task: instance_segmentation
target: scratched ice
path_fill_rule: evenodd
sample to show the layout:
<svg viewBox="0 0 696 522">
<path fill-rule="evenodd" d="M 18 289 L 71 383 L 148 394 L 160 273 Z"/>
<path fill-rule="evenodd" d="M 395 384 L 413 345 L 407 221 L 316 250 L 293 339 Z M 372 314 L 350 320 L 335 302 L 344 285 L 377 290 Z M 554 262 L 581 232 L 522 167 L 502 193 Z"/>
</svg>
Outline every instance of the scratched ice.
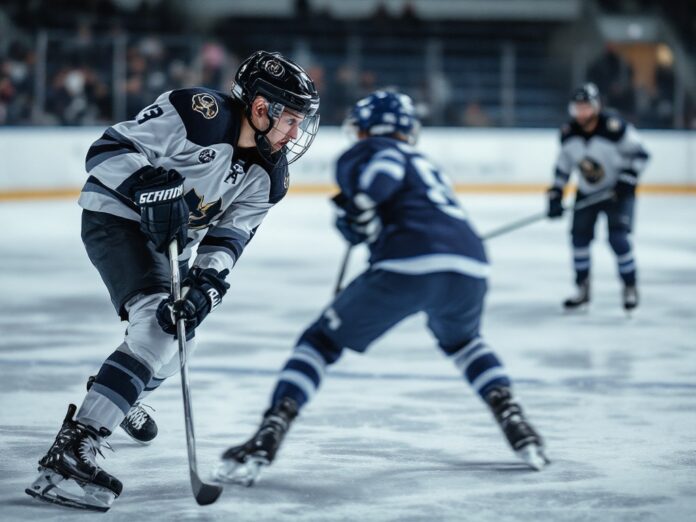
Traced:
<svg viewBox="0 0 696 522">
<path fill-rule="evenodd" d="M 646 196 L 639 200 L 635 240 L 642 304 L 633 320 L 624 318 L 614 263 L 601 226 L 592 253 L 595 262 L 593 304 L 587 315 L 565 316 L 559 302 L 572 290 L 566 222 L 540 223 L 490 241 L 488 250 L 494 266 L 483 332 L 505 361 L 529 415 L 546 438 L 553 465 L 541 474 L 526 470 L 513 458 L 484 407 L 438 351 L 417 315 L 377 342 L 365 357 L 349 353 L 330 371 L 319 394 L 294 425 L 279 458 L 253 489 L 228 487 L 216 505 L 198 508 L 190 494 L 178 377 L 174 377 L 150 398 L 161 433 L 150 447 L 137 447 L 120 433 L 111 438 L 117 453 L 108 452 L 104 467 L 124 481 L 124 492 L 102 520 L 369 521 L 612 521 L 693 520 L 696 512 L 696 204 L 690 197 Z M 86 379 L 120 342 L 124 325 L 118 322 L 97 273 L 86 258 L 79 236 L 79 209 L 73 201 L 2 203 L 3 243 L 0 259 L 0 519 L 4 521 L 72 521 L 96 515 L 38 503 L 22 492 L 35 475 L 36 461 L 52 442 L 69 402 L 81 402 Z M 225 447 L 243 440 L 255 429 L 279 370 L 299 333 L 328 302 L 344 246 L 330 225 L 332 212 L 324 197 L 291 195 L 270 213 L 233 273 L 228 296 L 199 332 L 200 345 L 191 368 L 200 468 L 209 470 Z M 541 196 L 466 195 L 461 196 L 480 232 L 542 209 Z M 353 276 L 363 267 L 364 255 L 358 251 L 350 263 Z"/>
</svg>

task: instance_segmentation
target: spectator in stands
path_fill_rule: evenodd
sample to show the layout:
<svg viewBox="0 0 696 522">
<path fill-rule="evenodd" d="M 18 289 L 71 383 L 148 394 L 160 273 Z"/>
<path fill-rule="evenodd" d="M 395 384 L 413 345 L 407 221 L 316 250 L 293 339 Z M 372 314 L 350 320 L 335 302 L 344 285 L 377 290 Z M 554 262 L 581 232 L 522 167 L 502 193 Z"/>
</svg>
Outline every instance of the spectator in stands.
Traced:
<svg viewBox="0 0 696 522">
<path fill-rule="evenodd" d="M 615 46 L 609 42 L 601 56 L 596 59 L 590 66 L 587 73 L 588 81 L 593 82 L 603 94 L 603 105 L 619 110 L 629 121 L 635 118 L 636 102 L 633 81 L 633 68 L 619 54 Z"/>
</svg>

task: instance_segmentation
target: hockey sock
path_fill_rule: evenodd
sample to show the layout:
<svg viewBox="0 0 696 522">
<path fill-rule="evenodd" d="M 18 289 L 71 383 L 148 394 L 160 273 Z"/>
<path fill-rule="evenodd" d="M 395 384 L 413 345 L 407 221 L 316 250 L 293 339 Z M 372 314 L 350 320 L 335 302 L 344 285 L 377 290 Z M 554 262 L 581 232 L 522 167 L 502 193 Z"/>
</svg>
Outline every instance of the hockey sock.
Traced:
<svg viewBox="0 0 696 522">
<path fill-rule="evenodd" d="M 463 374 L 474 390 L 484 399 L 490 390 L 496 387 L 511 387 L 511 382 L 501 362 L 493 351 L 481 337 L 476 337 L 454 352 L 448 353 L 449 357 L 455 365 Z"/>
<path fill-rule="evenodd" d="M 79 411 L 75 417 L 78 422 L 89 425 L 98 429 L 105 426 L 111 433 L 117 427 L 144 390 L 145 386 L 151 379 L 152 371 L 140 361 L 122 351 L 117 350 L 111 354 L 103 364 L 92 386 L 88 392 Z"/>
<path fill-rule="evenodd" d="M 611 246 L 617 257 L 617 264 L 620 277 L 627 286 L 634 286 L 636 282 L 636 266 L 628 234 L 621 232 L 611 232 L 609 236 L 609 241 Z"/>
<path fill-rule="evenodd" d="M 573 248 L 573 263 L 576 276 L 575 282 L 578 286 L 589 278 L 590 267 L 591 263 L 590 258 L 590 249 L 589 245 L 580 246 L 574 245 Z"/>
<path fill-rule="evenodd" d="M 306 342 L 302 342 L 295 347 L 291 356 L 285 364 L 280 374 L 273 394 L 271 407 L 277 406 L 284 397 L 292 398 L 300 408 L 311 399 L 321 383 L 327 364 L 326 360 L 318 350 Z"/>
</svg>

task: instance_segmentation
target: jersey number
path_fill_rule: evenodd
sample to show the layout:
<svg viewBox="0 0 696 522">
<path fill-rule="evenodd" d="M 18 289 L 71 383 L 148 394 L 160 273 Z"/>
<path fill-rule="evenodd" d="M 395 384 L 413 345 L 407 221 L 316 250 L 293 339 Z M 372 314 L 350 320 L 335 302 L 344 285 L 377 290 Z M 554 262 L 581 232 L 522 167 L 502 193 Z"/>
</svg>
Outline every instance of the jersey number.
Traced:
<svg viewBox="0 0 696 522">
<path fill-rule="evenodd" d="M 136 120 L 138 124 L 142 124 L 147 121 L 154 118 L 161 116 L 163 113 L 163 109 L 159 105 L 155 104 L 142 110 L 140 114 L 138 119 Z"/>
<path fill-rule="evenodd" d="M 453 192 L 449 179 L 441 174 L 429 161 L 422 157 L 416 156 L 411 160 L 417 172 L 428 189 L 427 195 L 430 201 L 436 205 L 438 209 L 452 217 L 463 220 L 467 219 L 466 213 L 459 205 Z"/>
</svg>

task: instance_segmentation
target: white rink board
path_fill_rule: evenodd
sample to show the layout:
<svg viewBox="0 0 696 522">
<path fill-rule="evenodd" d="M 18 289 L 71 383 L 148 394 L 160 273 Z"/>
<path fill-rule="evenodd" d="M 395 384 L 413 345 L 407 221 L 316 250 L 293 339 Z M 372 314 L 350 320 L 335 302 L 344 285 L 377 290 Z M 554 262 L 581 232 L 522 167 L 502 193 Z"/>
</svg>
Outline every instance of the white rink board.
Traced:
<svg viewBox="0 0 696 522">
<path fill-rule="evenodd" d="M 696 246 L 692 225 L 696 220 L 694 198 L 652 195 L 639 198 L 635 241 L 643 303 L 634 320 L 626 320 L 620 310 L 619 287 L 603 226 L 594 247 L 594 303 L 588 315 L 564 316 L 558 306 L 572 286 L 566 222 L 542 222 L 491 241 L 487 247 L 494 266 L 482 332 L 509 368 L 528 414 L 548 441 L 552 467 L 540 473 L 524 470 L 507 449 L 490 415 L 436 348 L 418 316 L 406 321 L 361 356 L 348 353 L 330 370 L 318 394 L 293 427 L 278 460 L 253 489 L 228 488 L 216 505 L 198 508 L 190 494 L 179 382 L 176 376 L 150 397 L 161 432 L 151 447 L 136 446 L 119 433 L 111 437 L 116 453 L 107 452 L 104 467 L 124 481 L 124 492 L 105 516 L 41 504 L 22 493 L 35 474 L 36 462 L 54 438 L 69 402 L 81 402 L 86 380 L 121 341 L 124 324 L 119 324 L 97 273 L 85 255 L 79 236 L 80 211 L 74 201 L 0 202 L 0 222 L 17 224 L 4 230 L 0 272 L 0 515 L 2 522 L 99 520 L 110 521 L 332 521 L 617 522 L 696 520 Z M 328 302 L 344 246 L 330 224 L 332 210 L 324 197 L 290 196 L 273 209 L 231 275 L 230 293 L 198 332 L 199 347 L 190 370 L 201 468 L 209 471 L 222 451 L 252 434 L 266 405 L 276 374 L 302 330 Z M 539 211 L 539 196 L 469 196 L 462 200 L 482 233 L 513 219 Z M 353 274 L 363 267 L 358 254 L 350 266 Z"/>
<path fill-rule="evenodd" d="M 419 147 L 442 168 L 455 183 L 482 184 L 549 184 L 552 177 L 553 166 L 559 147 L 557 130 L 455 129 L 427 128 L 423 130 Z M 80 188 L 85 182 L 84 159 L 89 147 L 103 132 L 104 128 L 0 128 L 0 191 Z M 696 132 L 664 131 L 644 131 L 643 136 L 652 158 L 642 178 L 644 184 L 668 184 L 696 186 Z M 322 127 L 310 151 L 291 167 L 292 183 L 297 184 L 333 184 L 334 161 L 349 142 L 339 128 Z"/>
</svg>

